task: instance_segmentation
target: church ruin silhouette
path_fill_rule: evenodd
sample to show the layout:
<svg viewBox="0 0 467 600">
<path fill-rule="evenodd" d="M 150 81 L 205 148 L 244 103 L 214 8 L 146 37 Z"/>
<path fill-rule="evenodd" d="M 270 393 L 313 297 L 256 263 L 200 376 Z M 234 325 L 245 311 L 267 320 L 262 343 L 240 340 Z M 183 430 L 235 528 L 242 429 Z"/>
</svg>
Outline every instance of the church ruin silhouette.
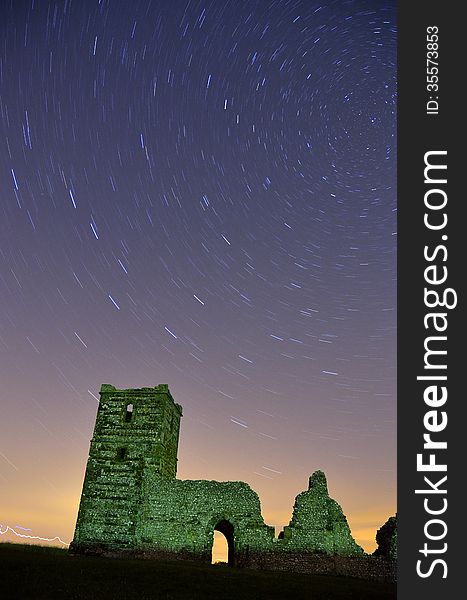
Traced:
<svg viewBox="0 0 467 600">
<path fill-rule="evenodd" d="M 346 518 L 337 502 L 329 497 L 324 473 L 317 471 L 310 477 L 308 489 L 296 497 L 291 521 L 276 538 L 273 526 L 266 525 L 261 514 L 259 497 L 246 482 L 234 481 L 177 480 L 176 476 L 178 444 L 182 407 L 175 403 L 166 383 L 150 388 L 120 390 L 105 383 L 101 386 L 99 406 L 88 459 L 74 538 L 70 547 L 73 552 L 109 554 L 128 554 L 159 558 L 181 558 L 211 562 L 214 530 L 222 532 L 227 540 L 229 565 L 257 566 L 308 554 L 334 556 L 362 555 L 363 551 L 353 539 Z"/>
</svg>

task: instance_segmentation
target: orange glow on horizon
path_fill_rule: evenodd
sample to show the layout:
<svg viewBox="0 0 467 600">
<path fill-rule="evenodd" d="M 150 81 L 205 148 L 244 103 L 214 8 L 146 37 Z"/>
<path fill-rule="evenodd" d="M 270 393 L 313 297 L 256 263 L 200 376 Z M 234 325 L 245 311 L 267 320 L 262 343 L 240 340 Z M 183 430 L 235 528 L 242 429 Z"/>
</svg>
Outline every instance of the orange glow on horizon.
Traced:
<svg viewBox="0 0 467 600">
<path fill-rule="evenodd" d="M 50 512 L 29 513 L 24 510 L 18 510 L 11 507 L 10 510 L 3 511 L 0 519 L 1 529 L 0 533 L 5 532 L 0 537 L 0 542 L 26 543 L 43 545 L 64 546 L 59 541 L 45 541 L 44 538 L 53 538 L 57 537 L 67 544 L 72 541 L 77 511 L 77 502 L 68 500 L 62 504 L 49 504 Z M 372 553 L 376 548 L 375 536 L 377 531 L 394 512 L 389 506 L 370 513 L 348 513 L 347 517 L 354 539 L 367 553 Z M 264 522 L 275 527 L 276 536 L 290 520 L 292 511 L 263 511 Z M 223 533 L 214 531 L 213 562 L 221 561 L 227 563 L 227 543 Z M 7 527 L 14 529 L 17 533 L 26 535 L 37 536 L 42 539 L 32 539 L 20 537 L 9 531 L 4 532 Z"/>
<path fill-rule="evenodd" d="M 214 531 L 214 539 L 212 549 L 212 563 L 220 562 L 227 563 L 228 561 L 228 544 L 227 540 L 222 532 Z"/>
<path fill-rule="evenodd" d="M 372 553 L 376 547 L 375 536 L 377 531 L 396 511 L 395 471 L 374 470 L 368 461 L 375 460 L 375 454 L 365 455 L 360 463 L 352 469 L 311 450 L 297 438 L 296 443 L 287 447 L 289 455 L 284 452 L 284 446 L 273 444 L 258 459 L 253 453 L 254 438 L 245 438 L 244 444 L 221 435 L 215 428 L 211 433 L 210 445 L 206 447 L 206 437 L 198 438 L 199 425 L 187 419 L 180 443 L 178 479 L 194 479 L 244 481 L 258 494 L 265 523 L 275 527 L 276 536 L 290 522 L 295 496 L 307 488 L 309 475 L 316 469 L 321 469 L 327 474 L 329 495 L 340 504 L 347 519 L 354 539 L 367 552 Z M 81 493 L 87 456 L 87 444 L 80 442 L 79 448 L 71 444 L 57 453 L 52 438 L 31 453 L 15 459 L 18 470 L 11 468 L 6 463 L 8 485 L 2 484 L 2 505 L 0 515 L 0 525 L 14 528 L 18 525 L 43 538 L 59 538 L 69 544 L 73 537 Z M 45 543 L 33 540 L 21 540 L 9 531 L 0 537 L 0 542 Z M 259 476 L 262 465 L 273 468 L 275 472 L 265 471 L 269 478 Z M 222 452 L 212 453 L 212 445 L 221 448 Z M 39 467 L 47 463 L 47 473 Z M 91 417 L 96 416 L 93 409 Z"/>
</svg>

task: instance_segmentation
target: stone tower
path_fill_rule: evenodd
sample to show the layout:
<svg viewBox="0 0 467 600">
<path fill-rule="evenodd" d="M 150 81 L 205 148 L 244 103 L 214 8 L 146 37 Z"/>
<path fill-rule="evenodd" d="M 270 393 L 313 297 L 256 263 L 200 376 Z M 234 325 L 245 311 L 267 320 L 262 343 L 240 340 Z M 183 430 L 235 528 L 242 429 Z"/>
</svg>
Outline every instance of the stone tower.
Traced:
<svg viewBox="0 0 467 600">
<path fill-rule="evenodd" d="M 86 470 L 81 500 L 72 548 L 79 549 L 106 547 L 132 548 L 136 545 L 135 534 L 140 517 L 142 485 L 148 471 L 168 479 L 176 479 L 180 419 L 182 415 L 182 407 L 174 402 L 167 385 L 163 384 L 150 388 L 119 390 L 112 385 L 102 384 L 100 392 L 100 400 Z"/>
</svg>

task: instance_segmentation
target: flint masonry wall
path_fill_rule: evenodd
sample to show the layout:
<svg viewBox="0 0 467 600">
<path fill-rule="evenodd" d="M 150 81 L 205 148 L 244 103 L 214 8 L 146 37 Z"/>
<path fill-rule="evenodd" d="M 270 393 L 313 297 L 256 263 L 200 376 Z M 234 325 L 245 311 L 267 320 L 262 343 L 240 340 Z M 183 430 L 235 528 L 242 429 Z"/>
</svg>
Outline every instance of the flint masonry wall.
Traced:
<svg viewBox="0 0 467 600">
<path fill-rule="evenodd" d="M 103 384 L 100 391 L 100 400 L 86 470 L 78 516 L 72 548 L 82 549 L 86 547 L 131 548 L 136 544 L 135 531 L 140 519 L 143 484 L 148 472 L 152 472 L 171 479 L 176 477 L 179 428 L 183 408 L 174 402 L 167 385 L 160 385 L 154 388 L 117 390 L 113 385 Z"/>
<path fill-rule="evenodd" d="M 352 536 L 345 516 L 339 504 L 329 497 L 325 474 L 321 471 L 317 471 L 310 477 L 308 490 L 299 494 L 296 498 L 292 518 L 289 525 L 284 528 L 283 535 L 284 546 L 289 550 L 310 550 L 331 555 L 350 555 L 363 553 L 362 548 L 356 544 Z"/>
<path fill-rule="evenodd" d="M 193 559 L 210 562 L 214 529 L 223 532 L 229 544 L 229 563 L 255 568 L 267 568 L 309 572 L 345 573 L 354 570 L 354 577 L 365 571 L 370 579 L 378 570 L 376 558 L 364 556 L 363 550 L 354 541 L 344 513 L 338 503 L 329 497 L 325 474 L 318 470 L 310 477 L 308 489 L 296 497 L 292 519 L 277 539 L 274 535 L 274 528 L 264 523 L 257 494 L 244 482 L 225 482 L 176 479 L 178 440 L 182 408 L 174 402 L 167 385 L 162 384 L 153 388 L 118 390 L 110 385 L 103 385 L 86 471 L 75 534 L 71 547 L 74 552 L 95 552 L 115 555 L 124 552 L 149 557 Z"/>
<path fill-rule="evenodd" d="M 143 484 L 143 501 L 141 517 L 137 531 L 138 545 L 142 548 L 175 552 L 190 553 L 195 557 L 210 562 L 214 529 L 222 531 L 233 548 L 235 556 L 234 562 L 249 548 L 270 548 L 274 537 L 274 528 L 265 524 L 261 514 L 259 497 L 245 482 L 226 482 L 191 480 L 171 480 L 149 472 Z"/>
<path fill-rule="evenodd" d="M 366 555 L 343 556 L 339 555 L 333 556 L 306 551 L 287 551 L 279 552 L 275 550 L 270 552 L 260 551 L 249 552 L 247 567 L 251 569 L 266 570 L 272 570 L 325 575 L 334 575 L 352 577 L 383 582 L 394 582 L 397 578 L 396 562 L 384 558 Z"/>
<path fill-rule="evenodd" d="M 376 541 L 378 546 L 374 553 L 374 556 L 383 557 L 395 561 L 397 560 L 397 515 L 390 517 L 382 527 L 377 530 L 376 537 Z"/>
</svg>

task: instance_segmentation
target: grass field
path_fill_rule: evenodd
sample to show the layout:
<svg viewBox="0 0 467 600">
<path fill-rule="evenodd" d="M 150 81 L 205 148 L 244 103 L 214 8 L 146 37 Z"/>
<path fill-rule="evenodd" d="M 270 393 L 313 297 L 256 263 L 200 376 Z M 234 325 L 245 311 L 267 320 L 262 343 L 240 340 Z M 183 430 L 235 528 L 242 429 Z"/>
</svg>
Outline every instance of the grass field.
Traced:
<svg viewBox="0 0 467 600">
<path fill-rule="evenodd" d="M 4 600 L 52 600 L 56 599 L 79 600 L 97 600 L 208 599 L 249 600 L 300 599 L 323 600 L 346 599 L 365 600 L 392 599 L 396 597 L 395 585 L 369 582 L 350 578 L 232 569 L 224 565 L 202 566 L 194 563 L 180 562 L 161 562 L 141 560 L 107 559 L 98 557 L 70 556 L 66 550 L 40 546 L 0 543 L 0 597 Z"/>
</svg>

